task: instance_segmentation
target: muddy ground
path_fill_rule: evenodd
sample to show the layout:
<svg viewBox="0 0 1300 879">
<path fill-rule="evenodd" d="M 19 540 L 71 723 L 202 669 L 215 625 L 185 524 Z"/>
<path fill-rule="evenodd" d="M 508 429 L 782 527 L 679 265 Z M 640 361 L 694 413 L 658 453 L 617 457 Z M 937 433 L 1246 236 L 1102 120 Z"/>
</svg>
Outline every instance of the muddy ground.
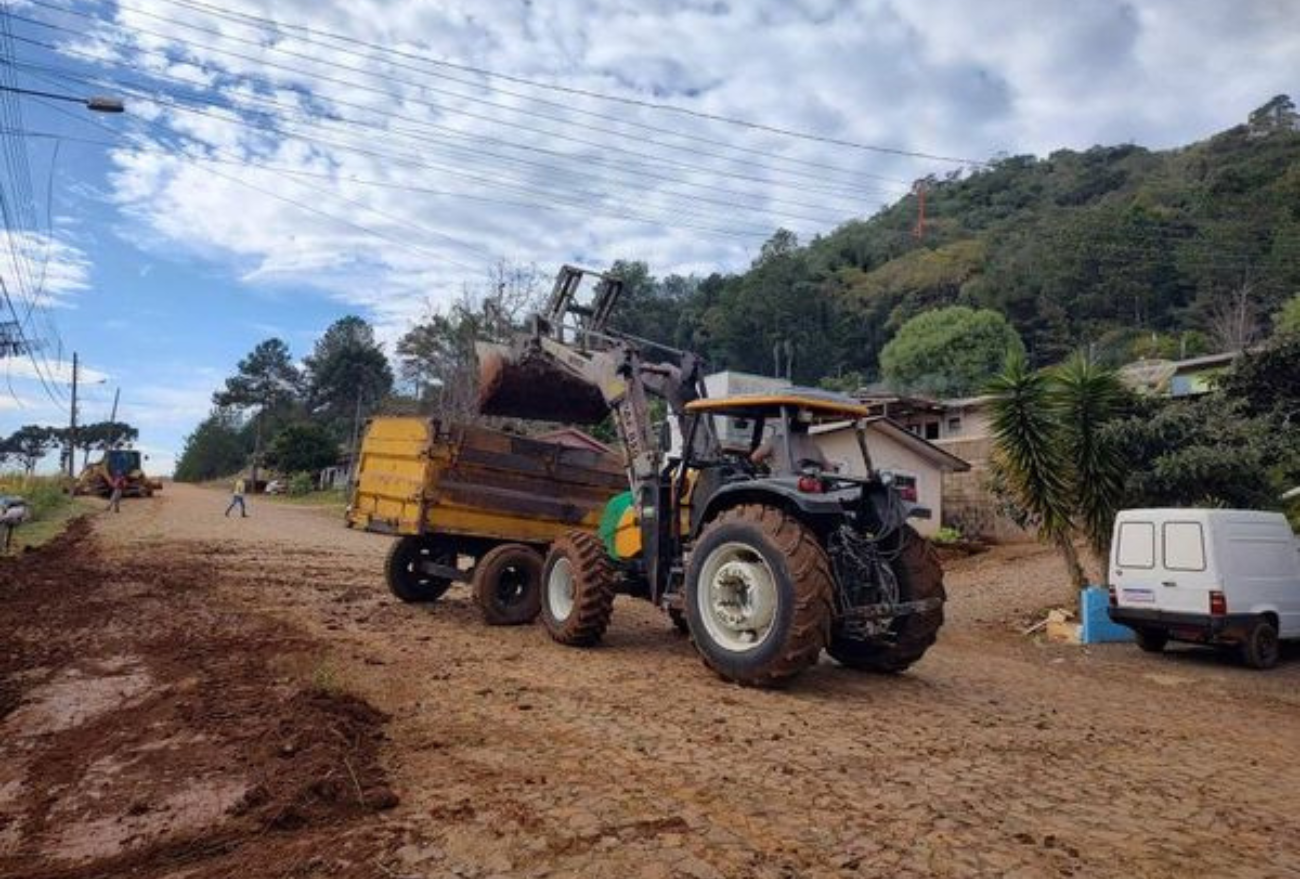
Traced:
<svg viewBox="0 0 1300 879">
<path fill-rule="evenodd" d="M 1178 648 L 1158 658 L 1124 645 L 1072 649 L 1020 637 L 1016 625 L 1051 600 L 1057 562 L 1037 547 L 1003 549 L 949 565 L 949 620 L 936 647 L 907 674 L 887 678 L 849 672 L 826 660 L 784 692 L 751 691 L 718 682 L 652 608 L 620 598 L 605 645 L 583 652 L 551 644 L 540 628 L 486 629 L 461 587 L 433 607 L 405 606 L 388 597 L 379 572 L 386 539 L 352 532 L 319 511 L 253 502 L 250 519 L 223 519 L 224 497 L 201 489 L 170 485 L 161 498 L 126 503 L 121 516 L 97 515 L 39 554 L 0 562 L 0 877 L 537 876 L 643 877 L 998 876 L 1300 876 L 1300 654 L 1269 674 L 1250 671 L 1210 651 Z"/>
</svg>

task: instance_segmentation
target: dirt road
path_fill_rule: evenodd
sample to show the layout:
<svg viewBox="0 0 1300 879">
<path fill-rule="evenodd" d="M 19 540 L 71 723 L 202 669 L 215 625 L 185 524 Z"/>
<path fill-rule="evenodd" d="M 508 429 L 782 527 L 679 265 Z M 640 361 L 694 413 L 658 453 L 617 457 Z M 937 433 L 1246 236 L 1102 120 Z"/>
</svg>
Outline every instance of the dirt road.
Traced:
<svg viewBox="0 0 1300 879">
<path fill-rule="evenodd" d="M 222 495 L 173 485 L 159 499 L 127 503 L 121 516 L 96 516 L 92 535 L 75 533 L 44 554 L 0 567 L 0 875 L 12 877 L 420 876 L 759 877 L 886 876 L 1300 876 L 1300 655 L 1269 674 L 1250 672 L 1207 651 L 1179 650 L 1154 658 L 1122 645 L 1085 651 L 1023 640 L 1008 625 L 1046 603 L 1057 570 L 1051 555 L 1031 546 L 958 562 L 950 571 L 949 619 L 938 644 L 911 672 L 895 678 L 855 674 L 826 660 L 784 692 L 751 691 L 718 682 L 653 608 L 620 598 L 607 642 L 591 652 L 561 648 L 538 628 L 486 629 L 462 588 L 432 607 L 405 606 L 388 597 L 379 574 L 385 539 L 351 532 L 319 511 L 252 502 L 250 519 L 224 519 Z"/>
</svg>

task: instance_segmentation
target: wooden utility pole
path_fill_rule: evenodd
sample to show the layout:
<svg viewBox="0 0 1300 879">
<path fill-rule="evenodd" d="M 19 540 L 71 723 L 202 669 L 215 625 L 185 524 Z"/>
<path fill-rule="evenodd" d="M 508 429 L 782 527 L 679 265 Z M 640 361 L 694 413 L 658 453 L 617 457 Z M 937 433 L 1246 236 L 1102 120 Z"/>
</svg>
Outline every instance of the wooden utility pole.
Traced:
<svg viewBox="0 0 1300 879">
<path fill-rule="evenodd" d="M 77 353 L 73 351 L 72 368 L 70 418 L 70 425 L 68 437 L 67 474 L 70 479 L 75 479 L 75 451 L 77 444 L 77 399 L 79 362 Z"/>
<path fill-rule="evenodd" d="M 917 197 L 917 219 L 912 231 L 913 237 L 919 240 L 923 240 L 925 235 L 926 212 L 926 189 L 924 180 L 917 180 L 914 184 L 913 190 Z"/>
</svg>

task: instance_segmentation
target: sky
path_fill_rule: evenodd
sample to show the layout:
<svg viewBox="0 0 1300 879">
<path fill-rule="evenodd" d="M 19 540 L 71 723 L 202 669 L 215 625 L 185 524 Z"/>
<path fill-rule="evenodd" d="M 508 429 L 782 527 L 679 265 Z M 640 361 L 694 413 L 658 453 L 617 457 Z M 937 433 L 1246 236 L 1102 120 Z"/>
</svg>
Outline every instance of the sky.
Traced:
<svg viewBox="0 0 1300 879">
<path fill-rule="evenodd" d="M 8 92 L 0 124 L 6 147 L 0 180 L 8 211 L 0 275 L 28 335 L 44 342 L 36 356 L 0 360 L 0 436 L 29 423 L 67 423 L 71 352 L 82 363 L 81 420 L 105 420 L 120 389 L 120 418 L 137 426 L 153 472 L 169 473 L 185 437 L 209 411 L 212 393 L 260 340 L 278 335 L 300 359 L 330 322 L 353 313 L 372 321 L 389 348 L 414 319 L 482 286 L 497 261 L 535 265 L 548 276 L 565 261 L 600 267 L 620 258 L 646 260 L 655 274 L 744 270 L 776 227 L 789 228 L 805 240 L 898 199 L 920 177 L 962 172 L 999 156 L 1126 142 L 1167 149 L 1233 126 L 1276 93 L 1300 94 L 1300 3 L 1288 0 L 886 2 L 653 0 L 480 2 L 453 0 L 8 0 L 0 85 L 75 97 L 109 93 L 125 100 L 125 114 L 97 114 L 74 102 Z"/>
</svg>

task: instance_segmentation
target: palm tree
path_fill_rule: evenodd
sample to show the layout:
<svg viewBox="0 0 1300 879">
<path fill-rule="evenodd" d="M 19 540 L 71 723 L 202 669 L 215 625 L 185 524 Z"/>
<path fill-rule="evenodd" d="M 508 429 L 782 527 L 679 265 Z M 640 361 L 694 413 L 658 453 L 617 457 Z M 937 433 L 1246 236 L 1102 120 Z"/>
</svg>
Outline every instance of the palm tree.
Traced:
<svg viewBox="0 0 1300 879">
<path fill-rule="evenodd" d="M 1073 585 L 1079 589 L 1086 585 L 1086 579 L 1073 543 L 1074 483 L 1070 458 L 1062 441 L 1059 399 L 1049 375 L 1032 369 L 1022 353 L 1012 352 L 1003 371 L 991 381 L 987 389 L 993 396 L 991 423 L 994 447 L 990 463 L 994 480 L 1000 484 L 1015 505 L 1023 511 L 1026 523 L 1035 527 L 1043 541 L 1055 544 L 1062 556 Z"/>
<path fill-rule="evenodd" d="M 1116 371 L 1099 366 L 1081 354 L 1077 354 L 1053 371 L 1054 394 L 1060 418 L 1061 439 L 1072 473 L 1075 515 L 1092 551 L 1103 566 L 1108 557 L 1114 518 L 1123 492 L 1125 475 L 1124 460 L 1101 427 L 1117 415 L 1125 400 L 1125 391 Z"/>
</svg>

